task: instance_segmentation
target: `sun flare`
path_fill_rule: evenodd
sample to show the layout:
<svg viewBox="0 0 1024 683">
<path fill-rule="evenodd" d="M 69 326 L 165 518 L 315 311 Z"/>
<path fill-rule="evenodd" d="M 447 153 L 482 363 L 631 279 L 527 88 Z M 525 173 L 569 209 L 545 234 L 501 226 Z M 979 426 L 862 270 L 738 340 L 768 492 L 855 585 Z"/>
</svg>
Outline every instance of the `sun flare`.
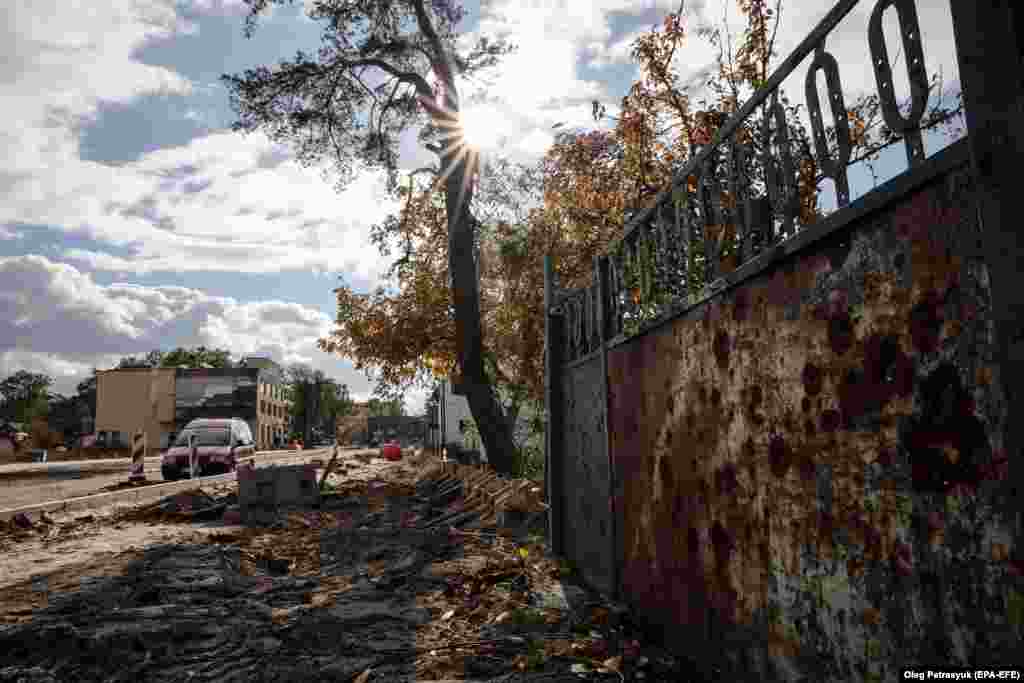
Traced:
<svg viewBox="0 0 1024 683">
<path fill-rule="evenodd" d="M 502 136 L 503 120 L 499 112 L 492 107 L 483 107 L 464 110 L 460 114 L 462 133 L 465 144 L 478 151 L 496 148 L 499 144 Z"/>
</svg>

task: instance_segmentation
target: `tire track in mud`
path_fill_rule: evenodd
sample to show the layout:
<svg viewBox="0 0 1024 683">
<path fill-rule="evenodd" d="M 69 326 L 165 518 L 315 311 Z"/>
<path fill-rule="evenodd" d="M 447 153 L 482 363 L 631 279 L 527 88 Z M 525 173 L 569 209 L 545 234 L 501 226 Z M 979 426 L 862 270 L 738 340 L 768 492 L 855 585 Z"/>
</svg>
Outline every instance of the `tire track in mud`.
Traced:
<svg viewBox="0 0 1024 683">
<path fill-rule="evenodd" d="M 398 529 L 393 524 L 409 506 L 402 498 L 389 500 L 384 510 L 369 511 L 368 501 L 349 498 L 342 503 L 351 528 L 324 530 L 318 535 L 320 570 L 315 576 L 288 575 L 264 566 L 248 574 L 241 571 L 244 552 L 241 547 L 199 543 L 175 543 L 149 547 L 119 575 L 85 580 L 80 591 L 53 596 L 30 622 L 0 627 L 0 649 L 15 666 L 0 667 L 0 681 L 274 681 L 349 680 L 372 665 L 375 680 L 415 680 L 416 628 L 430 619 L 429 611 L 415 606 L 416 594 L 438 585 L 438 579 L 421 575 L 423 566 L 459 553 L 446 533 Z M 313 596 L 328 584 L 337 586 L 339 579 L 352 587 L 333 596 L 333 604 L 318 604 Z M 369 564 L 388 567 L 381 575 L 370 576 Z"/>
</svg>

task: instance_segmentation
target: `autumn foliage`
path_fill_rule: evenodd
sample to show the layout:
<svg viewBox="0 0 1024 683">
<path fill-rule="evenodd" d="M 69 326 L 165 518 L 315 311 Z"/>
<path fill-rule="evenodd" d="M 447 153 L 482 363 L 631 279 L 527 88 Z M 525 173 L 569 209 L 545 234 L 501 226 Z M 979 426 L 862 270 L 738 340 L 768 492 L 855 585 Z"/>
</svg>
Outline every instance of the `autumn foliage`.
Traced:
<svg viewBox="0 0 1024 683">
<path fill-rule="evenodd" d="M 497 385 L 519 390 L 524 396 L 539 401 L 543 399 L 543 257 L 553 255 L 559 287 L 574 288 L 590 283 L 594 257 L 608 252 L 622 235 L 631 211 L 648 205 L 698 149 L 717 142 L 717 131 L 768 78 L 776 57 L 774 44 L 781 3 L 771 6 L 764 0 L 738 0 L 745 23 L 742 36 L 731 36 L 726 28 L 705 28 L 692 32 L 718 49 L 717 69 L 708 76 L 700 101 L 694 101 L 676 66 L 691 34 L 682 8 L 636 39 L 631 50 L 640 72 L 613 119 L 602 104 L 594 103 L 595 128 L 561 131 L 537 167 L 505 165 L 502 171 L 521 190 L 515 201 L 528 203 L 532 208 L 515 220 L 489 220 L 478 226 L 481 299 L 487 355 Z M 360 295 L 348 287 L 338 288 L 338 328 L 321 346 L 356 359 L 361 367 L 379 367 L 388 382 L 408 382 L 418 376 L 446 373 L 454 367 L 455 351 L 445 254 L 446 240 L 443 199 L 434 187 L 409 188 L 402 213 L 381 230 L 403 249 L 396 266 L 397 289 Z M 778 101 L 783 109 L 795 176 L 797 225 L 810 225 L 820 218 L 819 189 L 823 177 L 798 110 L 779 89 Z M 879 151 L 900 139 L 883 123 L 876 94 L 847 103 L 854 161 L 876 159 Z M 759 160 L 778 151 L 764 137 L 764 117 L 755 113 L 735 132 L 736 141 L 751 148 L 747 187 L 764 193 L 766 180 Z M 726 271 L 738 265 L 735 224 L 707 225 L 707 236 L 720 244 L 719 253 Z M 937 104 L 921 126 L 925 127 L 947 122 L 952 112 Z M 738 203 L 723 178 L 720 200 L 725 209 L 734 209 Z M 703 232 L 695 239 L 694 254 L 701 258 Z M 830 148 L 836 148 L 835 131 L 827 133 Z M 689 192 L 697 191 L 697 178 L 689 177 Z M 480 185 L 476 194 L 487 201 L 487 189 Z M 711 171 L 724 175 L 723 164 Z"/>
</svg>

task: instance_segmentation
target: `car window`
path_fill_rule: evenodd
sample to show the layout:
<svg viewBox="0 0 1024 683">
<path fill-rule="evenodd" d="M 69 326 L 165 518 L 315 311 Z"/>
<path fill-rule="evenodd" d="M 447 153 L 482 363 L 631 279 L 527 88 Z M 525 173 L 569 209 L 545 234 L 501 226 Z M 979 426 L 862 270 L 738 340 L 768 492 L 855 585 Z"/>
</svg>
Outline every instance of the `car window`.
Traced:
<svg viewBox="0 0 1024 683">
<path fill-rule="evenodd" d="M 215 427 L 211 428 L 196 428 L 184 430 L 179 434 L 174 444 L 176 446 L 188 446 L 189 435 L 196 434 L 196 446 L 225 446 L 229 445 L 230 437 L 230 432 L 227 428 L 221 427 Z"/>
</svg>

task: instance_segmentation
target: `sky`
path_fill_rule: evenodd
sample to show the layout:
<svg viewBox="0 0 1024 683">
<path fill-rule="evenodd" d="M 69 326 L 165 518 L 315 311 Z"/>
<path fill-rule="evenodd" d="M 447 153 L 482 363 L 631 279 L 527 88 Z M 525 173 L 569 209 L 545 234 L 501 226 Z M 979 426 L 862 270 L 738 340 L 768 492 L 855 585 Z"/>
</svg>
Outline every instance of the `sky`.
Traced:
<svg viewBox="0 0 1024 683">
<path fill-rule="evenodd" d="M 98 0 L 94 1 L 16 0 L 0 4 L 0 101 L 4 101 L 7 125 L 0 129 L 0 378 L 22 369 L 51 375 L 55 391 L 68 394 L 95 367 L 112 367 L 122 356 L 199 345 L 230 349 L 235 355 L 265 354 L 282 363 L 304 362 L 345 384 L 359 401 L 370 396 L 373 384 L 347 360 L 318 351 L 315 341 L 331 332 L 337 309 L 332 291 L 341 278 L 363 292 L 377 285 L 389 264 L 369 241 L 369 228 L 395 210 L 380 176 L 367 171 L 339 193 L 324 169 L 300 167 L 289 148 L 275 145 L 259 133 L 244 135 L 230 131 L 234 116 L 219 77 L 317 49 L 321 27 L 305 15 L 302 1 L 272 10 L 249 40 L 242 33 L 247 7 L 239 0 Z M 591 126 L 591 102 L 596 99 L 614 109 L 637 75 L 629 43 L 680 5 L 677 0 L 488 0 L 470 4 L 460 28 L 468 35 L 504 35 L 519 47 L 492 75 L 486 101 L 465 110 L 467 130 L 484 151 L 521 160 L 538 159 L 552 142 L 552 125 Z M 828 38 L 827 46 L 839 63 L 845 96 L 876 91 L 865 36 L 873 0 L 863 0 Z M 948 0 L 917 0 L 927 67 L 956 89 L 957 71 Z M 780 62 L 833 6 L 821 0 L 786 0 L 777 39 Z M 734 0 L 687 0 L 687 21 L 692 28 L 727 21 L 735 32 L 742 29 Z M 676 66 L 696 90 L 716 55 L 711 45 L 694 37 L 676 57 Z M 902 144 L 889 149 L 875 168 L 880 183 L 907 168 Z M 410 170 L 432 160 L 410 132 L 402 139 L 402 166 Z M 807 60 L 782 84 L 794 102 L 802 102 Z M 862 165 L 850 170 L 853 198 L 867 192 L 875 182 Z M 894 10 L 883 21 L 891 55 L 899 49 Z M 925 149 L 930 156 L 949 140 L 928 134 Z M 411 412 L 422 409 L 424 394 L 416 391 L 406 397 Z M 903 68 L 896 68 L 895 92 L 909 93 Z"/>
</svg>

